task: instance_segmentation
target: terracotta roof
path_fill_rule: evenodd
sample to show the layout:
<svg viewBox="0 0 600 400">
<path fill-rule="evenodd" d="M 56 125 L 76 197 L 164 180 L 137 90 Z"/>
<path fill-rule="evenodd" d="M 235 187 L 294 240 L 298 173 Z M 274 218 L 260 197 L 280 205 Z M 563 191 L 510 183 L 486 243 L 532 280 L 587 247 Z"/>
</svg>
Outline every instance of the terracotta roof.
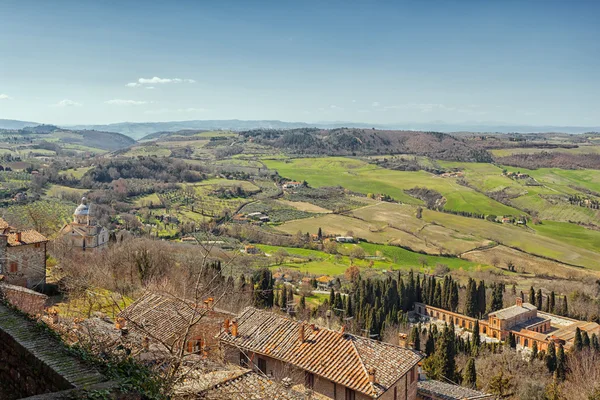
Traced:
<svg viewBox="0 0 600 400">
<path fill-rule="evenodd" d="M 48 242 L 47 238 L 38 232 L 34 230 L 21 231 L 21 239 L 19 242 L 17 239 L 17 233 L 7 233 L 8 241 L 8 245 L 11 246 L 27 245 L 31 244 Z"/>
<path fill-rule="evenodd" d="M 418 394 L 425 397 L 435 396 L 436 399 L 445 400 L 464 400 L 487 399 L 494 399 L 493 395 L 456 385 L 434 380 L 423 380 L 418 382 Z"/>
<path fill-rule="evenodd" d="M 600 334 L 600 325 L 594 322 L 582 321 L 577 322 L 573 324 L 559 329 L 549 334 L 549 336 L 563 340 L 567 342 L 573 342 L 576 334 L 576 328 L 579 327 L 581 331 L 586 331 L 590 337 L 593 333 Z"/>
<path fill-rule="evenodd" d="M 0 218 L 0 230 L 8 229 L 10 226 L 4 219 Z"/>
<path fill-rule="evenodd" d="M 179 338 L 185 334 L 185 329 L 191 322 L 196 323 L 203 323 L 216 318 L 219 324 L 223 322 L 223 317 L 226 312 L 219 310 L 209 310 L 203 306 L 195 306 L 190 302 L 186 302 L 169 295 L 156 293 L 147 291 L 133 303 L 117 315 L 127 319 L 130 327 L 135 330 L 140 330 L 152 338 L 165 342 L 170 342 Z"/>
<path fill-rule="evenodd" d="M 229 333 L 222 331 L 219 338 L 225 343 L 283 361 L 374 398 L 378 398 L 422 359 L 422 355 L 416 351 L 362 337 L 318 327 L 313 327 L 303 322 L 297 321 L 266 311 L 248 307 L 238 317 L 238 336 L 234 337 Z M 370 383 L 368 373 L 372 367 L 376 372 L 376 383 Z M 299 337 L 300 325 L 304 326 L 304 341 L 300 344 Z"/>
<path fill-rule="evenodd" d="M 535 306 L 529 303 L 522 303 L 522 306 L 516 305 L 506 308 L 499 310 L 489 314 L 488 316 L 493 316 L 500 319 L 508 319 L 527 312 L 538 309 Z"/>
<path fill-rule="evenodd" d="M 327 275 L 323 276 L 322 276 L 316 279 L 317 282 L 324 283 L 328 283 L 334 279 L 329 276 L 325 276 Z"/>
<path fill-rule="evenodd" d="M 177 395 L 186 398 L 191 395 L 196 398 L 220 400 L 225 399 L 239 399 L 262 400 L 267 399 L 290 400 L 303 400 L 305 397 L 301 394 L 274 382 L 262 375 L 248 370 L 226 370 L 211 372 L 207 374 L 196 374 L 186 377 L 187 382 L 177 389 Z"/>
</svg>

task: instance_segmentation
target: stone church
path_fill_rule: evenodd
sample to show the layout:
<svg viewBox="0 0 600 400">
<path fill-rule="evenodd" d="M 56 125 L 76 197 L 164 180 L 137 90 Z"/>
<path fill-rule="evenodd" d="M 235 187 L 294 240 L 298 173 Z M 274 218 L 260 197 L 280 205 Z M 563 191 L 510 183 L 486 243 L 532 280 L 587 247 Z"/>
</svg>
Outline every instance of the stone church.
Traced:
<svg viewBox="0 0 600 400">
<path fill-rule="evenodd" d="M 93 250 L 101 248 L 108 244 L 109 237 L 109 233 L 107 229 L 98 225 L 91 211 L 91 206 L 87 204 L 86 198 L 83 197 L 80 205 L 75 209 L 73 216 L 73 221 L 62 228 L 60 234 L 64 238 L 75 247 L 84 250 Z"/>
</svg>

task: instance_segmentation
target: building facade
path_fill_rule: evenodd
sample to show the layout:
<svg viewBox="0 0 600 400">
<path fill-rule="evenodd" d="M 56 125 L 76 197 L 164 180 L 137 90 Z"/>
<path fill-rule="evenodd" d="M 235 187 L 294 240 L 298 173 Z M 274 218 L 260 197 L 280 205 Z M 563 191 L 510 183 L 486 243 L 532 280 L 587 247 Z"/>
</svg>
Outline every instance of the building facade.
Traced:
<svg viewBox="0 0 600 400">
<path fill-rule="evenodd" d="M 562 344 L 567 350 L 572 346 L 576 329 L 579 328 L 591 335 L 595 333 L 600 336 L 600 325 L 593 322 L 580 321 L 547 313 L 539 312 L 535 306 L 529 303 L 523 302 L 521 298 L 517 297 L 515 305 L 488 314 L 487 319 L 479 320 L 479 330 L 481 335 L 500 341 L 506 340 L 510 334 L 515 336 L 517 347 L 522 348 L 533 348 L 534 342 L 539 350 L 547 350 L 549 343 Z M 443 309 L 427 305 L 423 303 L 415 303 L 415 312 L 422 316 L 443 321 L 447 323 L 452 323 L 457 327 L 472 331 L 477 319 Z"/>
<path fill-rule="evenodd" d="M 326 398 L 341 400 L 360 400 L 373 399 L 396 400 L 413 400 L 417 397 L 418 363 L 423 357 L 419 352 L 398 346 L 324 328 L 298 321 L 270 312 L 248 307 L 234 320 L 225 324 L 219 336 L 225 360 L 263 373 L 275 380 L 287 379 Z"/>
<path fill-rule="evenodd" d="M 107 245 L 109 238 L 109 233 L 107 229 L 98 225 L 97 222 L 91 212 L 91 207 L 87 205 L 85 196 L 79 206 L 75 209 L 72 222 L 66 225 L 61 229 L 60 234 L 69 243 L 74 247 L 84 250 L 90 250 L 99 249 Z"/>
<path fill-rule="evenodd" d="M 48 239 L 38 232 L 34 230 L 28 230 L 22 231 L 9 225 L 6 221 L 0 219 L 0 275 L 4 275 L 4 282 L 9 284 L 32 288 L 40 287 L 44 285 L 46 281 L 46 247 Z"/>
</svg>

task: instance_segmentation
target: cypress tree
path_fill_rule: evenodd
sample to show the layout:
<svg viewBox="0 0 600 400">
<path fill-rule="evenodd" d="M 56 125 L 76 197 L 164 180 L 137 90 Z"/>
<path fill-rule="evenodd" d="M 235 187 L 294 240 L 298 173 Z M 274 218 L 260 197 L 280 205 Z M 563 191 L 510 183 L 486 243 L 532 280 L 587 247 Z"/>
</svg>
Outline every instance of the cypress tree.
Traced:
<svg viewBox="0 0 600 400">
<path fill-rule="evenodd" d="M 533 286 L 530 287 L 529 298 L 529 303 L 535 305 L 536 303 L 535 291 L 533 287 Z"/>
<path fill-rule="evenodd" d="M 435 348 L 435 340 L 434 335 L 435 337 L 430 324 L 430 327 L 425 345 L 425 352 L 428 358 L 434 352 Z"/>
<path fill-rule="evenodd" d="M 301 311 L 305 310 L 306 308 L 306 302 L 304 294 L 303 296 L 302 294 L 299 302 L 299 306 L 298 306 Z"/>
<path fill-rule="evenodd" d="M 465 315 L 471 317 L 475 317 L 478 312 L 477 295 L 477 291 L 475 281 L 471 278 L 469 278 L 466 291 L 465 308 Z"/>
<path fill-rule="evenodd" d="M 345 317 L 348 318 L 352 317 L 353 315 L 352 303 L 351 298 L 350 296 L 347 296 L 347 300 L 345 306 Z"/>
<path fill-rule="evenodd" d="M 530 360 L 532 361 L 536 359 L 538 355 L 538 350 L 537 341 L 534 341 L 533 344 L 532 349 L 532 353 L 531 358 Z"/>
<path fill-rule="evenodd" d="M 416 301 L 418 302 L 422 302 L 422 289 L 421 284 L 420 275 L 417 275 L 416 282 Z M 423 282 L 424 284 L 424 279 Z"/>
<path fill-rule="evenodd" d="M 536 296 L 536 302 L 535 304 L 538 309 L 538 310 L 542 310 L 543 302 L 543 298 L 541 289 L 538 289 Z"/>
<path fill-rule="evenodd" d="M 318 231 L 317 236 L 320 241 L 322 238 L 322 230 L 320 226 L 318 229 Z"/>
<path fill-rule="evenodd" d="M 480 340 L 479 323 L 477 319 L 474 324 L 473 333 L 471 338 L 472 342 L 471 347 L 474 354 L 475 355 L 477 355 L 479 348 L 480 344 Z"/>
<path fill-rule="evenodd" d="M 556 292 L 552 291 L 551 292 L 549 300 L 549 312 L 554 314 L 556 305 L 555 293 Z"/>
<path fill-rule="evenodd" d="M 279 300 L 279 305 L 281 309 L 286 310 L 287 310 L 287 301 L 288 303 L 287 296 L 287 288 L 284 286 L 281 291 L 280 297 Z"/>
<path fill-rule="evenodd" d="M 436 281 L 433 305 L 436 307 L 441 308 L 442 298 L 442 290 L 441 285 L 436 282 L 438 281 Z"/>
<path fill-rule="evenodd" d="M 463 382 L 464 386 L 474 389 L 476 389 L 476 373 L 475 362 L 474 358 L 470 358 L 467 363 L 465 369 L 465 371 L 463 377 Z"/>
<path fill-rule="evenodd" d="M 579 327 L 577 327 L 576 330 L 573 346 L 573 350 L 577 352 L 581 351 L 583 348 L 583 341 L 581 331 Z"/>
<path fill-rule="evenodd" d="M 458 308 L 459 298 L 458 285 L 459 284 L 455 282 L 452 284 L 452 288 L 450 300 L 450 308 L 452 312 L 457 312 Z"/>
<path fill-rule="evenodd" d="M 559 344 L 559 345 L 556 357 L 556 371 L 555 371 L 557 379 L 560 381 L 564 381 L 566 376 L 566 361 L 565 356 L 564 349 L 562 344 Z"/>
<path fill-rule="evenodd" d="M 495 311 L 502 309 L 503 305 L 503 289 L 501 284 L 496 283 L 493 288 L 492 297 L 492 302 L 490 308 L 492 312 Z"/>
<path fill-rule="evenodd" d="M 333 308 L 335 305 L 335 293 L 333 288 L 331 288 L 329 298 L 329 302 L 330 308 Z"/>
<path fill-rule="evenodd" d="M 590 339 L 587 332 L 586 331 L 582 331 L 582 342 L 583 348 L 585 348 L 589 349 L 591 346 Z"/>
<path fill-rule="evenodd" d="M 600 352 L 600 342 L 597 335 L 594 332 L 591 337 L 591 347 L 594 351 L 599 352 Z"/>
<path fill-rule="evenodd" d="M 412 330 L 410 336 L 410 341 L 413 343 L 414 349 L 420 351 L 421 347 L 420 342 L 420 333 L 418 327 L 415 325 Z"/>
<path fill-rule="evenodd" d="M 480 281 L 477 288 L 478 296 L 478 301 L 477 301 L 479 309 L 478 315 L 480 318 L 485 314 L 487 305 L 486 304 L 486 288 L 484 280 Z"/>
<path fill-rule="evenodd" d="M 549 372 L 552 373 L 556 370 L 556 365 L 557 361 L 555 345 L 554 342 L 551 341 L 548 346 L 548 350 L 546 354 L 545 361 Z"/>
<path fill-rule="evenodd" d="M 561 315 L 563 316 L 567 316 L 568 318 L 569 312 L 568 313 L 567 295 L 563 296 L 562 313 Z"/>
<path fill-rule="evenodd" d="M 253 282 L 255 283 L 255 287 L 253 295 L 254 301 L 254 305 L 259 308 L 269 308 L 273 307 L 274 303 L 274 299 L 273 280 L 271 271 L 267 268 L 262 268 L 253 275 Z"/>
</svg>

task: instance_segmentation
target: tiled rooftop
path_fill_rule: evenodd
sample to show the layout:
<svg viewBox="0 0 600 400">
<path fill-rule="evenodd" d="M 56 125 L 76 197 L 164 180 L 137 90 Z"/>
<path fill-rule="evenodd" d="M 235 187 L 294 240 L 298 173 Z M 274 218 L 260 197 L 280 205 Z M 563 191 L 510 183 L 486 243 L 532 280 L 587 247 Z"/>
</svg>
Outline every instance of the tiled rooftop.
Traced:
<svg viewBox="0 0 600 400">
<path fill-rule="evenodd" d="M 21 241 L 17 240 L 17 233 L 8 233 L 7 235 L 8 241 L 8 245 L 14 247 L 14 246 L 34 244 L 37 243 L 44 243 L 48 241 L 48 239 L 40 233 L 34 230 L 27 230 L 21 232 Z"/>
<path fill-rule="evenodd" d="M 465 400 L 494 399 L 493 395 L 483 393 L 479 391 L 456 385 L 434 380 L 423 380 L 418 382 L 418 394 L 424 396 L 434 396 L 438 399 L 449 400 Z"/>
<path fill-rule="evenodd" d="M 317 375 L 375 398 L 381 395 L 385 392 L 421 360 L 422 356 L 419 352 L 394 345 L 311 325 L 270 312 L 248 307 L 238 317 L 238 337 L 233 337 L 231 333 L 221 332 L 220 339 L 224 342 L 240 348 L 280 360 Z M 370 383 L 368 373 L 371 368 L 375 369 L 377 383 Z M 304 326 L 304 342 L 299 342 L 300 325 Z"/>
<path fill-rule="evenodd" d="M 119 317 L 125 317 L 128 321 L 129 327 L 143 331 L 144 334 L 161 341 L 168 342 L 183 335 L 187 326 L 193 321 L 193 324 L 206 321 L 216 312 L 220 314 L 218 318 L 220 324 L 223 311 L 215 310 L 209 310 L 201 306 L 196 306 L 190 302 L 186 302 L 167 294 L 161 294 L 147 291 L 133 303 L 124 310 L 119 313 Z"/>
<path fill-rule="evenodd" d="M 533 305 L 529 303 L 523 303 L 522 306 L 516 305 L 506 308 L 499 310 L 489 314 L 489 316 L 493 316 L 500 319 L 509 319 L 532 310 L 538 309 Z"/>
</svg>

